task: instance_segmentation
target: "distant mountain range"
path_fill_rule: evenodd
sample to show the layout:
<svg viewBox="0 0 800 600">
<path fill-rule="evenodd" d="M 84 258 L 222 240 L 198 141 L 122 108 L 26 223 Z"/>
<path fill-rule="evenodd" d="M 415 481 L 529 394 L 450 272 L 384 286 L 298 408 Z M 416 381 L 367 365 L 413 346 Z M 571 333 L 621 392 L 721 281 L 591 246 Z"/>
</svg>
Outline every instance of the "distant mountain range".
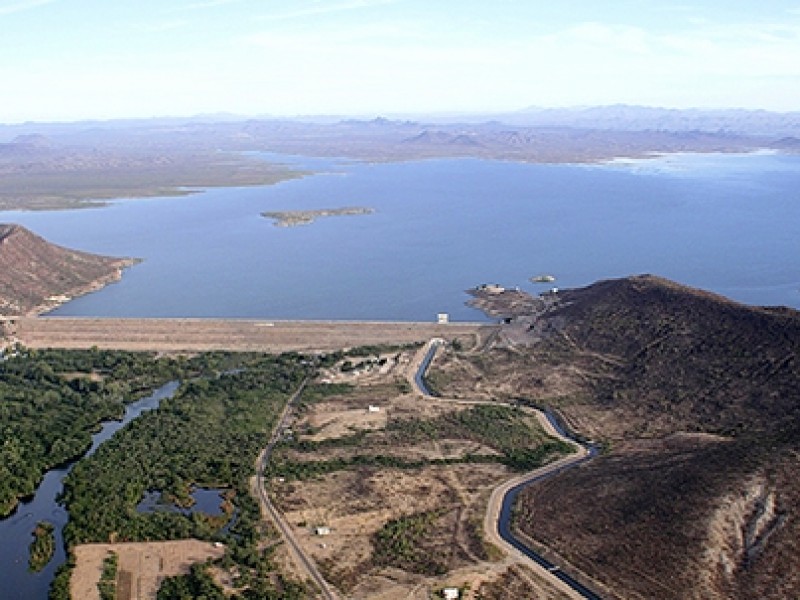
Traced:
<svg viewBox="0 0 800 600">
<path fill-rule="evenodd" d="M 490 113 L 415 114 L 393 115 L 391 119 L 369 115 L 356 117 L 340 115 L 307 115 L 291 117 L 237 115 L 226 113 L 219 113 L 181 117 L 166 117 L 147 119 L 121 119 L 101 121 L 57 122 L 29 122 L 18 124 L 0 124 L 0 142 L 8 142 L 20 135 L 39 133 L 50 135 L 61 135 L 100 130 L 162 129 L 214 124 L 219 125 L 249 122 L 277 122 L 314 124 L 320 126 L 342 123 L 371 123 L 375 125 L 392 125 L 400 121 L 422 123 L 449 124 L 462 123 L 467 124 L 492 123 L 522 127 L 595 129 L 617 131 L 670 131 L 675 132 L 696 131 L 763 136 L 800 136 L 800 111 L 785 112 L 745 109 L 715 109 L 697 108 L 683 109 L 617 104 L 602 106 L 551 108 L 531 106 L 518 111 Z"/>
<path fill-rule="evenodd" d="M 632 158 L 679 152 L 711 153 L 741 153 L 767 149 L 791 153 L 800 152 L 800 113 L 735 110 L 677 110 L 620 105 L 574 109 L 528 109 L 508 114 L 443 116 L 417 116 L 413 120 L 380 118 L 363 119 L 323 117 L 238 119 L 231 115 L 73 123 L 32 123 L 0 126 L 0 210 L 70 208 L 91 205 L 110 198 L 174 195 L 210 187 L 264 185 L 299 175 L 285 167 L 274 165 L 251 153 L 264 152 L 310 156 L 342 157 L 370 161 L 402 161 L 435 158 L 469 158 L 545 163 L 591 163 L 622 157 Z"/>
<path fill-rule="evenodd" d="M 800 111 L 784 113 L 779 113 L 762 110 L 730 109 L 674 109 L 620 104 L 616 105 L 579 108 L 543 108 L 531 107 L 518 112 L 502 116 L 502 120 L 510 123 L 537 126 L 571 127 L 633 131 L 653 130 L 668 131 L 699 131 L 771 136 L 780 135 L 797 135 L 800 131 Z"/>
</svg>

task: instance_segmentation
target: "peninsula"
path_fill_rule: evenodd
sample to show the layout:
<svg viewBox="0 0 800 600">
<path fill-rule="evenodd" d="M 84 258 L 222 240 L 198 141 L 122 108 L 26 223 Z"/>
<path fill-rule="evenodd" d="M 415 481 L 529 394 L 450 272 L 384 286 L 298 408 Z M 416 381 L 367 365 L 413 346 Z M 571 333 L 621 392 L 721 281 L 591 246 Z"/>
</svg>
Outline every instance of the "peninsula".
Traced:
<svg viewBox="0 0 800 600">
<path fill-rule="evenodd" d="M 273 219 L 275 226 L 282 227 L 291 227 L 310 224 L 320 218 L 339 216 L 362 215 L 370 214 L 374 213 L 374 209 L 366 207 L 341 207 L 343 208 L 292 211 L 274 211 L 262 212 L 261 215 L 267 218 Z"/>
<path fill-rule="evenodd" d="M 3 275 L 0 285 L 0 315 L 18 316 L 23 315 L 29 316 L 44 313 L 73 298 L 99 289 L 120 279 L 124 269 L 136 263 L 137 259 L 108 257 L 68 249 L 52 244 L 22 226 L 11 224 L 0 224 L 0 271 Z"/>
</svg>

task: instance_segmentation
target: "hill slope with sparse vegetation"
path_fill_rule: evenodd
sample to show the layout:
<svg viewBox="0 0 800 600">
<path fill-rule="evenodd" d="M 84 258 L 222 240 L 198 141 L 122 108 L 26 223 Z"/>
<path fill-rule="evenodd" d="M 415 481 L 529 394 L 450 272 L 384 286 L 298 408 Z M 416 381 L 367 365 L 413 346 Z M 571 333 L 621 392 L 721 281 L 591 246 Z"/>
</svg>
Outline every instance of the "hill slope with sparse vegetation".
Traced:
<svg viewBox="0 0 800 600">
<path fill-rule="evenodd" d="M 134 259 L 106 257 L 68 249 L 52 244 L 21 226 L 10 224 L 0 224 L 0 272 L 3 276 L 0 280 L 0 315 L 29 315 L 45 311 L 72 297 L 93 291 L 120 278 L 123 269 L 135 263 Z"/>
<path fill-rule="evenodd" d="M 562 564 L 570 564 L 592 577 L 603 596 L 622 598 L 792 598 L 800 596 L 800 527 L 797 510 L 800 497 L 800 313 L 791 309 L 743 306 L 719 296 L 649 275 L 607 281 L 541 298 L 477 297 L 477 303 L 508 320 L 486 352 L 470 354 L 451 351 L 436 365 L 439 388 L 451 395 L 476 394 L 523 397 L 558 409 L 570 425 L 584 435 L 605 441 L 607 452 L 589 464 L 531 488 L 520 496 L 516 526 L 528 537 L 559 555 Z"/>
</svg>

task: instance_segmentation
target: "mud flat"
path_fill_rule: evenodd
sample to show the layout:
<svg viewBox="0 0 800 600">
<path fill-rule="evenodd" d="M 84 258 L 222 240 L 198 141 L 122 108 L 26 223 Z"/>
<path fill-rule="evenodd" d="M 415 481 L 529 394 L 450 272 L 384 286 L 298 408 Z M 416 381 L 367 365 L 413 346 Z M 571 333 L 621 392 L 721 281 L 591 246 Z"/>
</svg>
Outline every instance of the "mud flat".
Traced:
<svg viewBox="0 0 800 600">
<path fill-rule="evenodd" d="M 116 319 L 49 317 L 30 318 L 25 317 L 7 320 L 4 328 L 15 340 L 30 348 L 50 347 L 72 349 L 90 348 L 130 350 L 175 351 L 237 350 L 246 351 L 281 352 L 287 351 L 322 352 L 367 345 L 394 344 L 408 344 L 426 341 L 435 336 L 446 339 L 467 338 L 472 341 L 482 334 L 488 334 L 492 327 L 483 323 L 455 323 L 443 324 L 419 322 L 293 321 L 218 320 L 214 319 Z"/>
</svg>

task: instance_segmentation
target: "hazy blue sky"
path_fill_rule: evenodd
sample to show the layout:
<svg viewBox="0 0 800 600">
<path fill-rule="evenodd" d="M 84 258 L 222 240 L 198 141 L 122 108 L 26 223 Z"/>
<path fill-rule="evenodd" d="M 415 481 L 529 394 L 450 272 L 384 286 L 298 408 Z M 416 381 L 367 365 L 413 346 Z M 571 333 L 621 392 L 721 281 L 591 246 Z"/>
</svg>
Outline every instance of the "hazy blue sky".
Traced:
<svg viewBox="0 0 800 600">
<path fill-rule="evenodd" d="M 678 107 L 740 107 L 800 110 L 800 0 L 384 0 L 0 0 L 0 122 L 176 115 L 223 111 L 245 114 L 383 114 L 434 111 L 503 111 L 532 106 L 560 106 L 625 103 Z"/>
</svg>

